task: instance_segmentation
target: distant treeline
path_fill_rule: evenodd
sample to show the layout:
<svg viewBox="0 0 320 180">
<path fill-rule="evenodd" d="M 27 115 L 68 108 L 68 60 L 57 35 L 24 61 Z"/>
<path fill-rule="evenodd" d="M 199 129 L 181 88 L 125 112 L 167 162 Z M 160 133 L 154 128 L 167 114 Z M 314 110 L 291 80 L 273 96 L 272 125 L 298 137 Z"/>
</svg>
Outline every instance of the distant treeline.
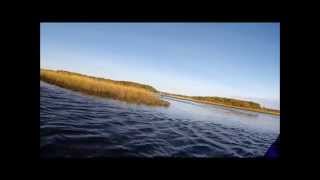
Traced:
<svg viewBox="0 0 320 180">
<path fill-rule="evenodd" d="M 280 110 L 273 109 L 262 107 L 263 110 L 276 113 L 280 113 Z"/>
<path fill-rule="evenodd" d="M 73 72 L 65 71 L 61 70 L 57 70 L 57 72 L 60 72 L 68 74 L 81 76 L 91 78 L 97 80 L 111 82 L 117 84 L 129 86 L 134 87 L 142 88 L 150 91 L 155 92 L 157 93 L 158 91 L 153 87 L 152 86 L 139 83 L 127 81 L 119 81 L 108 79 L 96 77 L 82 74 Z"/>
<path fill-rule="evenodd" d="M 131 102 L 140 102 L 145 104 L 156 105 L 162 105 L 167 106 L 170 104 L 162 100 L 155 96 L 159 91 L 152 86 L 134 82 L 126 81 L 119 81 L 91 76 L 78 73 L 59 70 L 55 71 L 51 70 L 41 69 L 41 79 L 48 82 L 72 89 L 84 91 L 93 94 L 101 95 Z M 231 107 L 237 107 L 249 110 L 253 110 L 259 112 L 266 112 L 274 114 L 280 114 L 280 110 L 278 110 L 262 107 L 258 103 L 250 101 L 228 98 L 212 96 L 188 96 L 163 92 L 159 93 L 178 97 L 199 102 L 219 105 L 223 105 Z"/>
<path fill-rule="evenodd" d="M 163 94 L 170 95 L 178 97 L 187 98 L 185 99 L 195 100 L 203 102 L 207 102 L 216 104 L 220 104 L 228 106 L 244 108 L 249 109 L 256 110 L 260 112 L 270 112 L 273 114 L 279 114 L 280 112 L 280 110 L 272 109 L 263 107 L 258 103 L 255 102 L 242 100 L 229 98 L 220 97 L 208 96 L 189 96 L 174 94 L 162 92 Z"/>
<path fill-rule="evenodd" d="M 241 100 L 228 98 L 218 97 L 199 96 L 192 96 L 191 98 L 198 100 L 213 102 L 217 103 L 221 103 L 227 105 L 250 108 L 261 109 L 261 108 L 260 104 L 254 102 Z"/>
</svg>

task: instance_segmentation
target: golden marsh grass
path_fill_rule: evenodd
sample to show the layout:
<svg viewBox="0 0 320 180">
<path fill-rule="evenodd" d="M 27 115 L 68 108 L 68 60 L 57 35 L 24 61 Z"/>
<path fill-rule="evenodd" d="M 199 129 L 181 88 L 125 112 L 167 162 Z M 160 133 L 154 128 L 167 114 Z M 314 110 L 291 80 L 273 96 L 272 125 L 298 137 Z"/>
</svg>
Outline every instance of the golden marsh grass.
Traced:
<svg viewBox="0 0 320 180">
<path fill-rule="evenodd" d="M 104 97 L 136 104 L 141 104 L 153 106 L 169 106 L 169 102 L 161 100 L 157 94 L 147 89 L 127 84 L 120 84 L 115 81 L 109 80 L 104 80 L 100 78 L 96 78 L 75 73 L 68 72 L 64 71 L 55 71 L 51 70 L 41 69 L 40 72 L 40 79 L 48 83 L 56 85 L 65 88 L 73 90 L 82 92 L 87 94 L 99 96 Z"/>
</svg>

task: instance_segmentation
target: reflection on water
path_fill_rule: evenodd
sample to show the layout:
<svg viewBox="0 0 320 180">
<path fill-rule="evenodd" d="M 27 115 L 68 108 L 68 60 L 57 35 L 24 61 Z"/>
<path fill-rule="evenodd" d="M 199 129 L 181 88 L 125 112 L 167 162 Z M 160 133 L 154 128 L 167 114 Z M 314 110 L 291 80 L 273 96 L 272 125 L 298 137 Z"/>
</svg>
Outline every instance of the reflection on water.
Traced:
<svg viewBox="0 0 320 180">
<path fill-rule="evenodd" d="M 170 107 L 151 107 L 140 105 L 132 105 L 122 102 L 85 95 L 40 82 L 40 145 L 41 157 L 74 157 L 78 158 L 97 157 L 178 157 L 253 157 L 262 156 L 279 134 L 280 123 L 279 116 L 265 114 L 196 103 L 185 100 L 180 100 L 169 97 L 162 97 L 171 103 Z"/>
</svg>

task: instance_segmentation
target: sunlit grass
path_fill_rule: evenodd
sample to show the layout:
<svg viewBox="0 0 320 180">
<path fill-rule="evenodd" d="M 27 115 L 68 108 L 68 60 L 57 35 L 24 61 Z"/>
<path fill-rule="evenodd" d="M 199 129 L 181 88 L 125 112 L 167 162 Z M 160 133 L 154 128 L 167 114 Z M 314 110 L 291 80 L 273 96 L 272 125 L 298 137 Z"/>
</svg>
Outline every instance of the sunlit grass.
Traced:
<svg viewBox="0 0 320 180">
<path fill-rule="evenodd" d="M 104 97 L 136 104 L 141 104 L 155 106 L 169 106 L 169 102 L 161 100 L 158 95 L 154 92 L 148 89 L 130 84 L 118 83 L 120 82 L 109 80 L 105 80 L 101 78 L 96 78 L 75 73 L 68 72 L 64 71 L 57 71 L 41 69 L 40 72 L 40 78 L 45 82 L 69 89 L 86 93 L 87 94 L 99 96 Z"/>
</svg>

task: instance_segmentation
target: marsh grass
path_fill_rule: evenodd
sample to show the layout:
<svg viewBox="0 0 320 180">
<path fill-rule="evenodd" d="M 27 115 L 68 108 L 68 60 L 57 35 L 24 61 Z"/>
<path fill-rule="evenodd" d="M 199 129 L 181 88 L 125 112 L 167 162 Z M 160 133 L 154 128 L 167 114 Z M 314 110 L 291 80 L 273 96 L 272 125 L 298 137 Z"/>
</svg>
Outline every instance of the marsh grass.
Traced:
<svg viewBox="0 0 320 180">
<path fill-rule="evenodd" d="M 76 91 L 79 91 L 87 94 L 99 96 L 104 97 L 136 104 L 141 104 L 153 106 L 169 106 L 169 102 L 161 100 L 159 96 L 155 93 L 153 89 L 144 88 L 143 85 L 135 83 L 126 83 L 118 81 L 108 80 L 93 77 L 65 71 L 52 71 L 54 70 L 40 69 L 40 79 L 48 83 L 53 84 L 58 86 Z"/>
<path fill-rule="evenodd" d="M 260 104 L 254 102 L 228 98 L 214 97 L 188 96 L 175 94 L 165 93 L 163 91 L 163 94 L 179 99 L 188 100 L 195 102 L 207 104 L 216 105 L 232 108 L 246 110 L 250 111 L 263 113 L 276 115 L 280 115 L 280 110 L 278 110 L 267 108 L 261 107 Z"/>
</svg>

